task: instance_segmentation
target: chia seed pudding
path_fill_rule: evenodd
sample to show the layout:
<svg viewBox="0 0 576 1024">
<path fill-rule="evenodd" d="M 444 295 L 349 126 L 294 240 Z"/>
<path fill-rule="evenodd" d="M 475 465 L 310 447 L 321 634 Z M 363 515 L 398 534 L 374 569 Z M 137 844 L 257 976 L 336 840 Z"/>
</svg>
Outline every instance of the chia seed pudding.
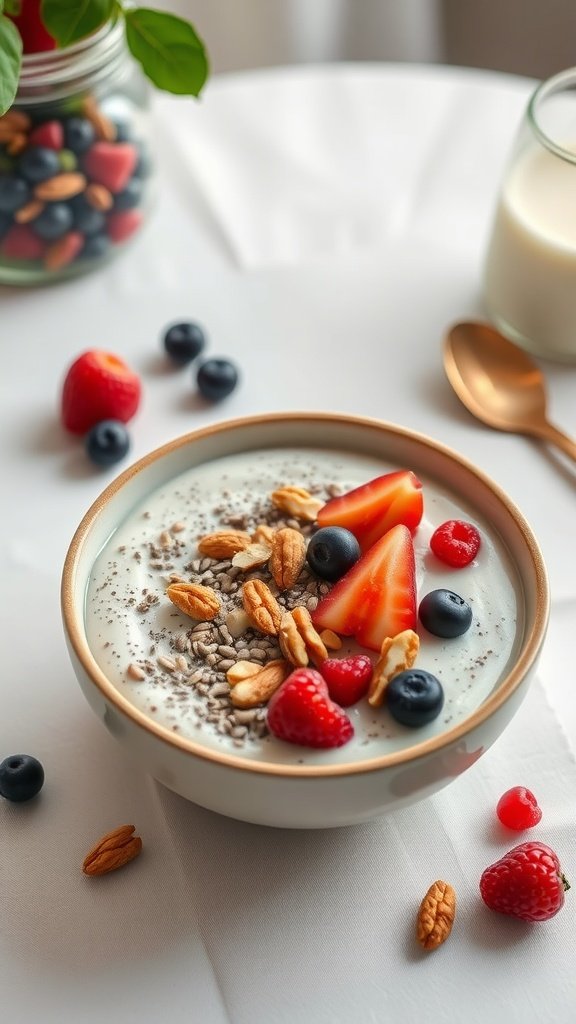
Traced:
<svg viewBox="0 0 576 1024">
<path fill-rule="evenodd" d="M 205 745 L 255 759 L 285 763 L 320 763 L 368 759 L 413 745 L 450 728 L 469 716 L 488 696 L 512 667 L 518 646 L 519 586 L 514 568 L 496 532 L 462 500 L 444 492 L 419 472 L 424 498 L 424 516 L 414 535 L 418 603 L 428 591 L 444 586 L 462 595 L 474 611 L 472 626 L 464 636 L 447 640 L 435 637 L 418 625 L 420 648 L 416 665 L 437 675 L 446 691 L 443 711 L 435 721 L 414 731 L 396 723 L 384 708 L 371 708 L 365 700 L 347 709 L 356 734 L 343 749 L 317 751 L 284 743 L 268 733 L 265 707 L 234 708 L 226 673 L 239 659 L 263 664 L 283 657 L 276 639 L 246 625 L 241 598 L 242 583 L 249 579 L 264 579 L 284 609 L 305 605 L 311 612 L 332 585 L 317 578 L 305 564 L 293 588 L 279 592 L 266 565 L 245 572 L 227 559 L 202 558 L 197 549 L 199 538 L 216 531 L 234 529 L 254 533 L 259 525 L 296 528 L 309 539 L 316 525 L 292 518 L 274 506 L 269 495 L 284 485 L 304 488 L 323 502 L 399 467 L 368 456 L 312 448 L 292 449 L 281 448 L 231 455 L 189 469 L 136 506 L 108 540 L 92 567 L 86 598 L 86 630 L 92 652 L 101 669 L 127 700 L 167 730 Z M 465 519 L 475 524 L 483 537 L 480 551 L 472 564 L 460 571 L 441 564 L 430 552 L 429 539 L 435 528 L 447 519 Z M 170 584 L 182 581 L 210 586 L 220 600 L 220 610 L 213 620 L 197 622 L 178 609 L 165 594 Z M 328 654 L 336 658 L 361 651 L 358 645 L 344 637 L 342 648 Z"/>
</svg>

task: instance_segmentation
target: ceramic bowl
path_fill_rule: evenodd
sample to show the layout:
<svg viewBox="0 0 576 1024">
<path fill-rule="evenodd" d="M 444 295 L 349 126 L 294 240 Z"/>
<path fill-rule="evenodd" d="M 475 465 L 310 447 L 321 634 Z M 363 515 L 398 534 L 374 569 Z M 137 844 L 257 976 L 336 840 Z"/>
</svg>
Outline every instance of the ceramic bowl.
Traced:
<svg viewBox="0 0 576 1024">
<path fill-rule="evenodd" d="M 85 515 L 70 544 L 63 571 L 62 602 L 64 628 L 73 668 L 90 706 L 139 767 L 174 792 L 209 809 L 242 820 L 277 827 L 322 828 L 363 822 L 432 795 L 473 765 L 504 730 L 521 703 L 534 672 L 547 628 L 549 600 L 547 577 L 539 546 L 521 512 L 491 480 L 459 455 L 427 437 L 390 424 L 364 418 L 322 413 L 288 413 L 251 417 L 210 426 L 170 442 L 130 467 L 110 484 Z M 356 731 L 353 741 L 334 750 L 310 750 L 269 737 L 243 743 L 202 720 L 186 727 L 186 686 L 176 686 L 177 695 L 166 697 L 170 683 L 160 686 L 156 702 L 146 681 L 126 677 L 126 666 L 135 653 L 124 624 L 141 620 L 147 644 L 187 625 L 166 598 L 148 597 L 168 576 L 157 568 L 151 590 L 141 585 L 153 572 L 139 578 L 135 591 L 146 591 L 143 605 L 132 596 L 117 615 L 118 633 L 108 635 L 106 600 L 96 595 L 122 590 L 122 571 L 135 573 L 140 554 L 125 556 L 126 546 L 151 516 L 146 507 L 158 494 L 171 497 L 175 479 L 186 473 L 198 514 L 209 513 L 215 502 L 214 488 L 234 488 L 234 465 L 250 490 L 275 484 L 302 484 L 310 475 L 299 477 L 299 464 L 333 479 L 339 472 L 354 485 L 395 468 L 410 468 L 423 482 L 425 521 L 420 528 L 418 595 L 442 585 L 466 595 L 475 585 L 474 630 L 455 641 L 439 641 L 418 626 L 422 645 L 417 665 L 435 672 L 445 683 L 447 698 L 443 713 L 431 724 L 419 729 L 398 725 L 384 708 L 373 710 L 365 702 L 348 710 Z M 462 570 L 449 569 L 431 554 L 427 545 L 430 531 L 455 510 L 478 525 L 484 541 L 475 564 Z M 114 577 L 96 586 L 100 564 L 114 567 Z M 288 473 L 291 465 L 292 479 L 278 479 L 274 473 Z M 197 529 L 186 557 L 192 558 Z M 158 531 L 165 522 L 149 526 Z"/>
</svg>

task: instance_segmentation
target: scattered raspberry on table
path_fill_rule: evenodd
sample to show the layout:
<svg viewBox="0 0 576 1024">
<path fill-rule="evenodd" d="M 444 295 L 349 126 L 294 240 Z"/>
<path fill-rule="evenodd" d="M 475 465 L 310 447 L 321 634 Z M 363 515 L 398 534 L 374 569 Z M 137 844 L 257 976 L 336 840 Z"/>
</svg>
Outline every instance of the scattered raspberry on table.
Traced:
<svg viewBox="0 0 576 1024">
<path fill-rule="evenodd" d="M 480 880 L 480 891 L 483 901 L 490 909 L 531 922 L 548 920 L 559 912 L 564 904 L 565 893 L 570 887 L 562 872 L 557 854 L 548 846 L 539 842 L 527 842 L 514 847 L 499 860 L 485 869 Z"/>
<path fill-rule="evenodd" d="M 542 812 L 534 795 L 531 791 L 522 786 L 516 786 L 506 791 L 499 800 L 496 809 L 497 815 L 502 824 L 509 828 L 516 830 L 521 830 L 532 827 L 539 823 L 542 817 Z"/>
</svg>

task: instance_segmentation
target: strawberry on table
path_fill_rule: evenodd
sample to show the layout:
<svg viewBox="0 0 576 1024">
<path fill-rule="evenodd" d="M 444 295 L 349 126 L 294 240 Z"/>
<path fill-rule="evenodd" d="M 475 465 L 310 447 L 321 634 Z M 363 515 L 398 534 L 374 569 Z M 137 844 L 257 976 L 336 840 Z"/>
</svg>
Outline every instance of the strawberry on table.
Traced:
<svg viewBox="0 0 576 1024">
<path fill-rule="evenodd" d="M 557 855 L 550 847 L 540 842 L 526 842 L 513 848 L 499 860 L 485 869 L 480 880 L 480 891 L 483 901 L 490 909 L 531 922 L 546 920 L 556 915 L 564 905 L 564 894 L 570 887 L 562 872 Z"/>
<path fill-rule="evenodd" d="M 61 401 L 61 416 L 64 427 L 73 433 L 84 434 L 102 420 L 113 419 L 126 423 L 134 416 L 139 406 L 141 394 L 141 384 L 139 376 L 119 357 L 111 353 L 95 349 L 83 353 L 72 363 L 65 377 Z"/>
<path fill-rule="evenodd" d="M 415 560 L 412 538 L 407 526 L 399 523 L 382 536 L 337 583 L 318 605 L 312 614 L 312 620 L 317 629 L 329 629 L 341 635 L 354 637 L 362 646 L 379 652 L 384 639 L 398 634 L 407 629 L 415 630 L 417 623 Z"/>
<path fill-rule="evenodd" d="M 278 738 L 291 743 L 317 748 L 330 748 L 342 746 L 352 738 L 354 731 L 351 721 L 341 707 L 331 700 L 326 682 L 316 669 L 301 668 L 293 671 L 273 695 L 268 705 L 267 720 L 270 731 Z"/>
<path fill-rule="evenodd" d="M 364 553 L 384 534 L 393 527 L 401 523 L 412 533 L 419 524 L 423 514 L 422 484 L 410 470 L 399 470 L 378 477 L 344 494 L 329 500 L 319 511 L 317 520 L 320 527 L 335 526 L 344 527 L 356 536 Z"/>
</svg>

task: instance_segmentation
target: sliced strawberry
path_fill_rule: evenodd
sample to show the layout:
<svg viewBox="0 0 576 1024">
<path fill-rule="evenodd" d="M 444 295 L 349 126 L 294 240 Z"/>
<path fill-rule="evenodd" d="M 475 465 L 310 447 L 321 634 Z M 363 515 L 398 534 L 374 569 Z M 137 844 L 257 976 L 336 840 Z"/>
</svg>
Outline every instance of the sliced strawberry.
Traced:
<svg viewBox="0 0 576 1024">
<path fill-rule="evenodd" d="M 368 656 L 360 654 L 348 657 L 326 659 L 321 663 L 320 671 L 327 684 L 331 699 L 344 708 L 358 702 L 367 692 L 373 673 L 372 662 Z"/>
<path fill-rule="evenodd" d="M 321 629 L 327 628 L 346 636 L 354 636 L 361 645 L 379 652 L 383 640 L 407 629 L 416 629 L 417 613 L 414 548 L 409 528 L 399 523 L 382 536 L 335 585 L 312 613 L 314 626 Z"/>
<path fill-rule="evenodd" d="M 329 500 L 320 510 L 317 517 L 319 526 L 340 526 L 346 528 L 357 537 L 363 552 L 368 550 L 382 535 L 396 525 L 402 522 L 412 533 L 420 523 L 423 512 L 422 484 L 410 470 L 399 470 L 378 477 L 342 495 Z"/>
<path fill-rule="evenodd" d="M 319 672 L 313 669 L 304 668 L 293 671 L 273 695 L 268 705 L 267 720 L 271 732 L 278 738 L 291 743 L 317 748 L 329 748 L 342 746 L 352 738 L 354 731 L 351 721 L 343 710 L 330 699 L 327 684 Z"/>
</svg>

